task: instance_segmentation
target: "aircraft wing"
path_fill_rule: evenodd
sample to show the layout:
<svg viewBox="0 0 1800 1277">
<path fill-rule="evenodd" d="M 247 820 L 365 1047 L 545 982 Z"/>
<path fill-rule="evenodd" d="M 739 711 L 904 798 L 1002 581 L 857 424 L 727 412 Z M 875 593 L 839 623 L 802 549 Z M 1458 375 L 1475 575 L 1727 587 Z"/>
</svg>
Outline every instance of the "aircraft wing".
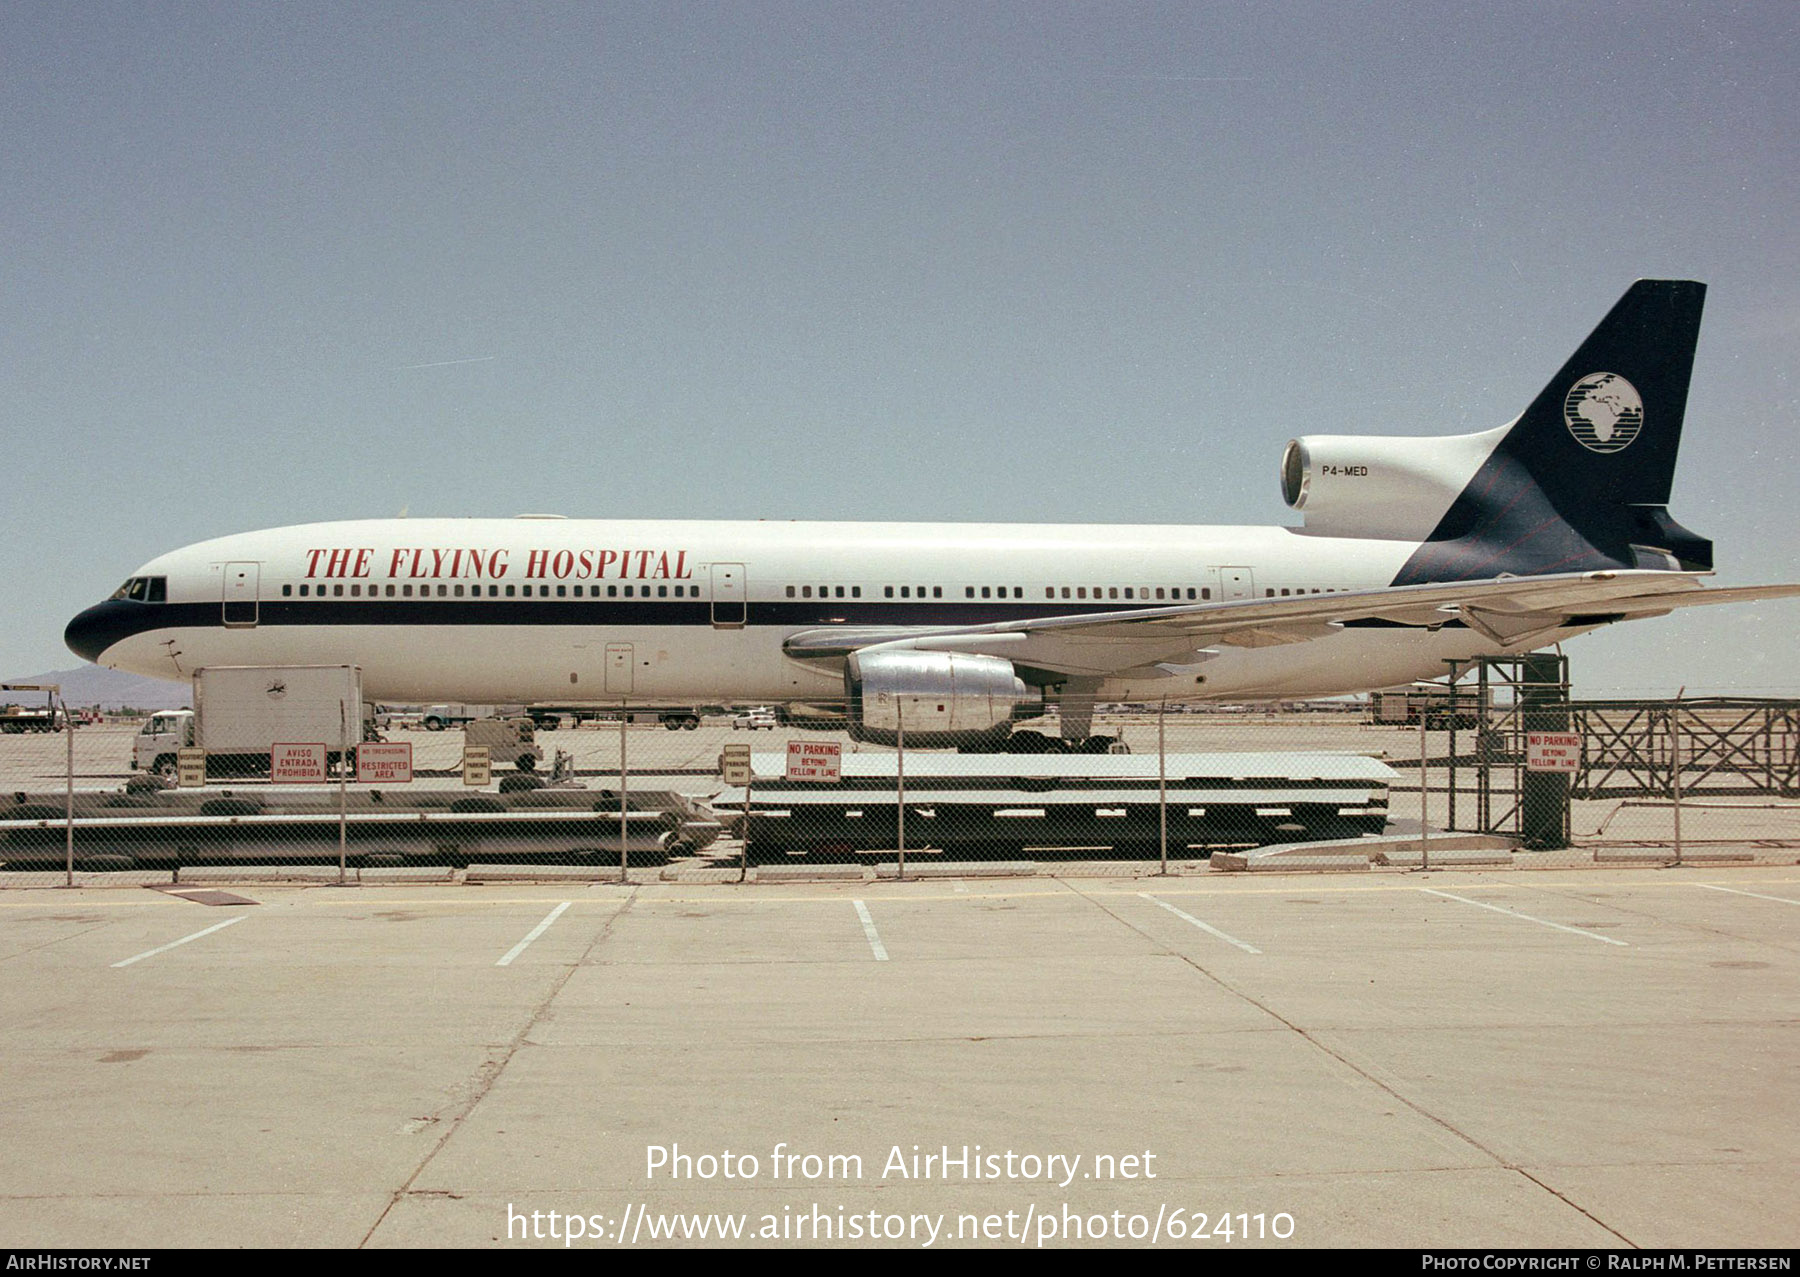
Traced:
<svg viewBox="0 0 1800 1277">
<path fill-rule="evenodd" d="M 1800 584 L 1704 589 L 1701 573 L 1623 570 L 1495 579 L 1065 615 L 961 627 L 827 627 L 790 635 L 784 649 L 797 660 L 839 661 L 853 651 L 908 650 L 961 652 L 1005 657 L 1018 666 L 1054 675 L 1111 677 L 1137 670 L 1153 676 L 1158 663 L 1190 663 L 1200 651 L 1222 647 L 1261 647 L 1309 641 L 1357 624 L 1431 628 L 1459 622 L 1500 643 L 1515 643 L 1574 624 L 1592 624 L 1665 613 L 1680 607 L 1800 596 Z"/>
</svg>

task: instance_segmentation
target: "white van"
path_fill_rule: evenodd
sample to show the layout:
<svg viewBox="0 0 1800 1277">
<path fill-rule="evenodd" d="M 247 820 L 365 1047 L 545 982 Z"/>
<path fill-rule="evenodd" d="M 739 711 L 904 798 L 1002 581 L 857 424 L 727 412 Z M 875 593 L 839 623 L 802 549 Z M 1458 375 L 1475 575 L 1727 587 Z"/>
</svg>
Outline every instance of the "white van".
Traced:
<svg viewBox="0 0 1800 1277">
<path fill-rule="evenodd" d="M 464 725 L 465 746 L 487 746 L 491 765 L 498 766 L 511 764 L 521 771 L 532 772 L 545 757 L 543 747 L 534 742 L 535 728 L 530 716 L 519 716 L 506 718 L 488 718 L 472 720 Z"/>
</svg>

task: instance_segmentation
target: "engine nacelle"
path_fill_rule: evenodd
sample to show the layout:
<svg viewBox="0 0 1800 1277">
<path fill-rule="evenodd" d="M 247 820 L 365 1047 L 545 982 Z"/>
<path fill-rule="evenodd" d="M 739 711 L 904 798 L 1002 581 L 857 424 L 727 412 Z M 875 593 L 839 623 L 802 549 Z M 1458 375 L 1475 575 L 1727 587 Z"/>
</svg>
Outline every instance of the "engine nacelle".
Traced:
<svg viewBox="0 0 1800 1277">
<path fill-rule="evenodd" d="M 1027 687 L 1008 660 L 994 656 L 930 651 L 896 650 L 850 654 L 844 676 L 849 700 L 849 733 L 856 741 L 894 745 L 903 725 L 905 742 L 923 747 L 955 746 L 1004 737 L 1015 719 L 1035 717 L 1043 712 L 1042 691 Z"/>
<path fill-rule="evenodd" d="M 1304 514 L 1306 532 L 1317 535 L 1408 540 L 1421 540 L 1428 537 L 1511 427 L 1476 434 L 1447 437 L 1308 436 L 1289 441 L 1279 469 L 1283 499 L 1289 507 Z"/>
</svg>

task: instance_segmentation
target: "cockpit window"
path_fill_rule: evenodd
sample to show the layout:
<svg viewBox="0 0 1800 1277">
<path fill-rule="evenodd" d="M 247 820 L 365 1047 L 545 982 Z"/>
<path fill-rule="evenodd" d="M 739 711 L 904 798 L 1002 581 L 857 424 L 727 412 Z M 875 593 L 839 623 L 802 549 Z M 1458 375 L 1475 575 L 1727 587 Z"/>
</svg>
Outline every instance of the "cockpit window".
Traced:
<svg viewBox="0 0 1800 1277">
<path fill-rule="evenodd" d="M 162 576 L 155 577 L 131 577 L 110 596 L 112 600 L 127 599 L 133 601 L 153 603 L 162 603 L 166 601 L 167 578 Z"/>
</svg>

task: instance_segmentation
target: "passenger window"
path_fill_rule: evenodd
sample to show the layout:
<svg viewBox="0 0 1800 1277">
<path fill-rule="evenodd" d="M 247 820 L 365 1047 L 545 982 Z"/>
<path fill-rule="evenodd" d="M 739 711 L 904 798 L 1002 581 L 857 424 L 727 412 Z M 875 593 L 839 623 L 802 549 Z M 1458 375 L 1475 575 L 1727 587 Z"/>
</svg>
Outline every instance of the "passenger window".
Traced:
<svg viewBox="0 0 1800 1277">
<path fill-rule="evenodd" d="M 658 597 L 662 597 L 664 598 L 668 597 L 668 587 L 664 586 L 658 586 Z"/>
<path fill-rule="evenodd" d="M 985 599 L 990 597 L 990 587 L 985 587 L 981 587 L 981 597 Z"/>
<path fill-rule="evenodd" d="M 1070 587 L 1061 587 L 1061 597 L 1067 600 L 1070 596 Z"/>
<path fill-rule="evenodd" d="M 607 588 L 607 597 L 612 598 L 617 597 L 618 586 L 609 585 Z M 510 594 L 510 587 L 508 587 L 508 591 Z"/>
<path fill-rule="evenodd" d="M 1119 594 L 1118 587 L 1110 587 L 1108 593 L 1109 598 L 1117 599 Z"/>
<path fill-rule="evenodd" d="M 786 597 L 791 598 L 796 597 L 796 587 L 792 585 L 787 586 L 785 591 Z"/>
<path fill-rule="evenodd" d="M 975 598 L 975 587 L 970 586 L 965 588 L 965 598 Z"/>
<path fill-rule="evenodd" d="M 1206 587 L 1201 589 L 1200 594 L 1202 599 L 1210 600 L 1211 595 L 1210 588 Z M 1191 587 L 1188 592 L 1189 599 L 1193 599 L 1194 591 Z"/>
<path fill-rule="evenodd" d="M 890 586 L 886 586 L 884 589 L 884 597 L 892 599 L 894 596 L 894 587 Z"/>
<path fill-rule="evenodd" d="M 942 587 L 934 586 L 932 589 L 932 598 L 942 598 Z"/>
<path fill-rule="evenodd" d="M 1087 591 L 1086 587 L 1077 587 L 1076 593 L 1079 599 L 1087 599 Z"/>
<path fill-rule="evenodd" d="M 1126 587 L 1124 591 L 1124 597 L 1129 600 L 1133 598 L 1133 591 L 1132 587 Z"/>
<path fill-rule="evenodd" d="M 284 584 L 282 588 L 282 593 L 283 597 L 291 597 L 292 595 L 293 588 L 291 584 Z"/>
<path fill-rule="evenodd" d="M 860 598 L 861 594 L 860 586 L 853 586 L 851 592 L 853 598 Z"/>
<path fill-rule="evenodd" d="M 801 587 L 801 593 L 803 598 L 812 598 L 812 587 L 809 585 Z"/>
</svg>

